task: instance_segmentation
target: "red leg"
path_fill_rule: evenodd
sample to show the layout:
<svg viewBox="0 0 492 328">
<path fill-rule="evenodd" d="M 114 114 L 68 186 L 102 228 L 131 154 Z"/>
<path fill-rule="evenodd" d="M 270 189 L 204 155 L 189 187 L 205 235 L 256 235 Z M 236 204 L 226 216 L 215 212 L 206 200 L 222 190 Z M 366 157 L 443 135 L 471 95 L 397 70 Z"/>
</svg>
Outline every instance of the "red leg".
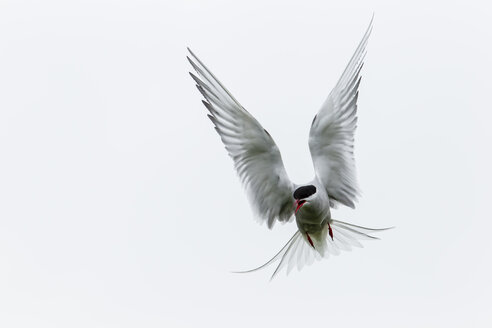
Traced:
<svg viewBox="0 0 492 328">
<path fill-rule="evenodd" d="M 313 242 L 308 233 L 306 233 L 307 238 L 310 244 L 313 248 L 314 250 L 315 248 Z"/>
<path fill-rule="evenodd" d="M 333 232 L 329 222 L 328 221 L 329 234 L 333 242 L 334 239 L 333 236 Z"/>
</svg>

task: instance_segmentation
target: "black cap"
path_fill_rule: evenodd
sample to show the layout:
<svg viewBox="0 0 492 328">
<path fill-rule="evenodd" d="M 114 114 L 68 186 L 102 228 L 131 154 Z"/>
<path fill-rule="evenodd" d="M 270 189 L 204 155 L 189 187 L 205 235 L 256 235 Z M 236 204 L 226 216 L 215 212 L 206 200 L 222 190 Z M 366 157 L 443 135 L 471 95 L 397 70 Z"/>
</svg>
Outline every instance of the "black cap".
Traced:
<svg viewBox="0 0 492 328">
<path fill-rule="evenodd" d="M 306 185 L 308 186 L 303 186 L 296 189 L 293 195 L 293 197 L 297 200 L 306 198 L 316 193 L 316 187 L 313 185 Z"/>
</svg>

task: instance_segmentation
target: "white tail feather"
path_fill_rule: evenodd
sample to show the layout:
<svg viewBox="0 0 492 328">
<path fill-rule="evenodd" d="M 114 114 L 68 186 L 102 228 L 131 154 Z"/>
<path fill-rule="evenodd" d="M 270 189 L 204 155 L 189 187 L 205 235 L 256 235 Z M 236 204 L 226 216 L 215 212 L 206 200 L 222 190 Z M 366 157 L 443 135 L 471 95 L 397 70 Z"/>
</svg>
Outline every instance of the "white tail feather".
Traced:
<svg viewBox="0 0 492 328">
<path fill-rule="evenodd" d="M 376 233 L 392 228 L 375 229 L 359 226 L 336 220 L 332 220 L 330 223 L 333 233 L 333 241 L 328 233 L 328 224 L 318 233 L 310 235 L 314 245 L 314 249 L 310 244 L 306 235 L 298 231 L 296 232 L 277 254 L 264 264 L 256 268 L 245 271 L 237 271 L 234 273 L 244 273 L 253 272 L 262 269 L 279 260 L 280 261 L 270 279 L 272 279 L 281 271 L 285 268 L 288 275 L 295 266 L 299 271 L 305 266 L 314 263 L 314 261 L 329 257 L 329 255 L 338 255 L 342 251 L 351 251 L 353 247 L 363 247 L 359 240 L 372 240 L 380 238 L 369 235 L 369 233 Z"/>
</svg>

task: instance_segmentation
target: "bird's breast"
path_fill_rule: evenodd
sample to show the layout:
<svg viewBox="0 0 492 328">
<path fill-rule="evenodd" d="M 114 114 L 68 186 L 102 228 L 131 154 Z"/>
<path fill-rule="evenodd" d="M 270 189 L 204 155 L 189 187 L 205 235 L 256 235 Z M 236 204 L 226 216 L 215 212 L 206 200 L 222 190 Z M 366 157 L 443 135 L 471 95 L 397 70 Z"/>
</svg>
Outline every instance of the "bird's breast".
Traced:
<svg viewBox="0 0 492 328">
<path fill-rule="evenodd" d="M 306 232 L 310 233 L 316 232 L 323 228 L 326 223 L 331 217 L 329 207 L 325 208 L 315 206 L 305 205 L 297 212 L 296 217 L 296 222 L 298 227 L 302 232 Z"/>
</svg>

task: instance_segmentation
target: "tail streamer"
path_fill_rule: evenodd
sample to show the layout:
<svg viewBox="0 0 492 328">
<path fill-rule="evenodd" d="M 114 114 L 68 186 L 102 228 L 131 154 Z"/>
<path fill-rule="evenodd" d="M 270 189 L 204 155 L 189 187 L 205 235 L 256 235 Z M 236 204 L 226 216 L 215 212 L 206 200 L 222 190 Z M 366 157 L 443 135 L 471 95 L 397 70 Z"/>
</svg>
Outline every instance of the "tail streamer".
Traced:
<svg viewBox="0 0 492 328">
<path fill-rule="evenodd" d="M 297 231 L 281 249 L 281 250 L 268 261 L 259 267 L 250 270 L 242 271 L 236 271 L 233 273 L 248 273 L 260 270 L 275 262 L 279 261 L 277 266 L 270 279 L 271 280 L 285 268 L 288 275 L 295 266 L 299 271 L 304 267 L 311 264 L 316 260 L 327 258 L 331 255 L 337 255 L 344 251 L 351 251 L 353 247 L 363 247 L 359 240 L 378 240 L 379 238 L 369 235 L 393 228 L 387 228 L 377 229 L 364 227 L 336 220 L 331 220 L 321 231 L 315 234 L 310 233 L 310 238 L 314 245 L 313 249 L 307 235 Z M 332 231 L 329 231 L 330 225 Z"/>
</svg>

